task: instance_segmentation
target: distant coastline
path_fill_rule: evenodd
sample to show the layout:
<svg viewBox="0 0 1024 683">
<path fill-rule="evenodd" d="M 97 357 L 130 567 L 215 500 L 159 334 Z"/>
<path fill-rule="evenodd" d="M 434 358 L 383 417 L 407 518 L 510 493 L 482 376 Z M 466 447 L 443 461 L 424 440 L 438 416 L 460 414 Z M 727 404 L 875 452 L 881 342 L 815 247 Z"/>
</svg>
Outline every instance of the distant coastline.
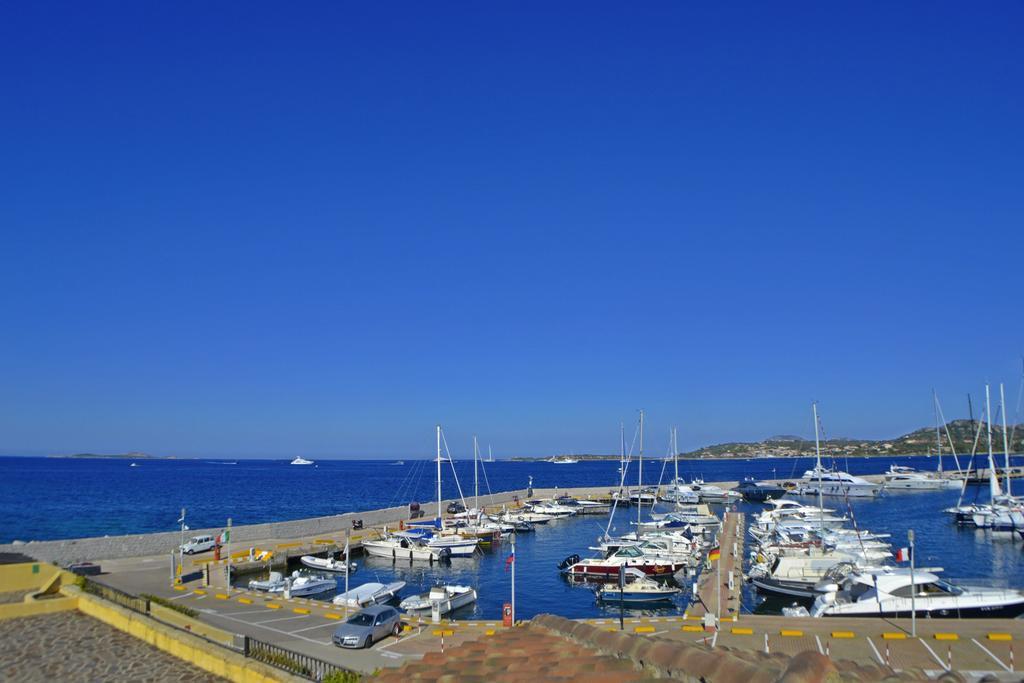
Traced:
<svg viewBox="0 0 1024 683">
<path fill-rule="evenodd" d="M 178 459 L 174 456 L 156 456 L 138 452 L 133 452 L 124 454 L 100 454 L 88 453 L 66 454 L 60 454 L 44 456 L 50 458 L 79 459 L 120 459 L 143 460 L 169 460 Z"/>
</svg>

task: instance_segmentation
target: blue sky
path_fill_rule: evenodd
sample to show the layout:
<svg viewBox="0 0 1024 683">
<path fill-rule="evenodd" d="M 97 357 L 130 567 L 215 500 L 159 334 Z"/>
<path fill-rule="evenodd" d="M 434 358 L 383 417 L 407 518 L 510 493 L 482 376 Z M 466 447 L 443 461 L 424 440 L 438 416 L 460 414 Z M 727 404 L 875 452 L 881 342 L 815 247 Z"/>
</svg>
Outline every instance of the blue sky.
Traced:
<svg viewBox="0 0 1024 683">
<path fill-rule="evenodd" d="M 639 7 L 590 2 L 478 4 L 89 3 L 10 5 L 0 19 L 1 205 L 0 452 L 15 454 L 140 450 L 156 454 L 350 457 L 430 454 L 437 421 L 458 450 L 476 433 L 500 455 L 615 450 L 619 423 L 646 408 L 653 452 L 664 452 L 668 425 L 679 425 L 680 447 L 812 430 L 809 402 L 819 399 L 828 433 L 861 437 L 891 437 L 931 422 L 930 388 L 937 388 L 950 415 L 966 413 L 965 394 L 1002 380 L 1016 399 L 1024 340 L 1019 272 L 1024 253 L 1023 5 L 940 3 L 737 3 L 723 9 L 660 1 Z"/>
</svg>

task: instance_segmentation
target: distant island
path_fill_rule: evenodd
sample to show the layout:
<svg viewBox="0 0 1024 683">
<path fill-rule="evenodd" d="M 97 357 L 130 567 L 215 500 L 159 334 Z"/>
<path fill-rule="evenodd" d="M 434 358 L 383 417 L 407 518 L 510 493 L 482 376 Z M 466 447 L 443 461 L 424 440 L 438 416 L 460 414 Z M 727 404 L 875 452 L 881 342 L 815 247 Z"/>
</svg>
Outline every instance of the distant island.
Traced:
<svg viewBox="0 0 1024 683">
<path fill-rule="evenodd" d="M 835 457 L 859 457 L 931 455 L 936 451 L 935 427 L 925 427 L 893 439 L 879 440 L 836 438 L 821 440 L 822 456 Z M 815 440 L 791 435 L 778 435 L 756 442 L 730 442 L 706 446 L 690 452 L 680 453 L 678 457 L 686 459 L 715 459 L 773 457 L 800 457 L 813 456 L 815 452 Z M 949 422 L 942 428 L 941 437 L 942 454 L 950 455 L 949 442 L 951 438 L 958 455 L 970 455 L 979 429 L 977 453 L 987 453 L 987 438 L 984 424 L 965 419 Z M 1011 453 L 1024 452 L 1024 425 L 1010 425 L 1008 439 Z M 993 424 L 993 451 L 1003 453 L 1003 437 L 1002 426 Z M 574 458 L 581 460 L 619 460 L 618 454 L 573 454 Z M 546 460 L 550 457 L 512 457 L 513 461 L 531 461 Z"/>
<path fill-rule="evenodd" d="M 155 456 L 140 452 L 131 452 L 124 454 L 103 454 L 85 453 L 58 455 L 51 455 L 46 457 L 55 458 L 95 459 L 130 459 L 134 460 L 155 459 L 175 459 L 175 456 Z"/>
</svg>

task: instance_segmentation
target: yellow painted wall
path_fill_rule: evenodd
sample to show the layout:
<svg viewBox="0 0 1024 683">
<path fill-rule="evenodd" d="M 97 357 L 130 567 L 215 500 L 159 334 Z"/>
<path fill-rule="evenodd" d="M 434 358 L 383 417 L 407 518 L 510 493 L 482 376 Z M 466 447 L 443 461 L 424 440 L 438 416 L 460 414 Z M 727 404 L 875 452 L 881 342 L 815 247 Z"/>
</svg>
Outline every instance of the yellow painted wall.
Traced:
<svg viewBox="0 0 1024 683">
<path fill-rule="evenodd" d="M 19 564 L 0 565 L 0 592 L 25 591 L 40 588 L 61 571 L 56 567 L 45 563 L 23 563 Z"/>
<path fill-rule="evenodd" d="M 0 620 L 19 618 L 66 611 L 76 610 L 78 601 L 76 597 L 65 597 L 6 604 L 0 605 Z"/>
</svg>

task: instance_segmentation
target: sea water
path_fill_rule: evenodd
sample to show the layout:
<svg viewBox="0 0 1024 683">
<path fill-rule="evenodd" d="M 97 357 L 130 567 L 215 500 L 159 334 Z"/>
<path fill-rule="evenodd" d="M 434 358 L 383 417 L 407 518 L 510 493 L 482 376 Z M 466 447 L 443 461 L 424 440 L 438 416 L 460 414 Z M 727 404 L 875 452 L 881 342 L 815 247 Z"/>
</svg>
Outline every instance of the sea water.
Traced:
<svg viewBox="0 0 1024 683">
<path fill-rule="evenodd" d="M 406 459 L 403 466 L 384 461 L 318 461 L 315 466 L 291 466 L 285 461 L 249 460 L 137 460 L 137 468 L 120 459 L 0 458 L 0 506 L 5 520 L 0 540 L 35 540 L 176 530 L 181 507 L 187 508 L 187 522 L 192 528 L 223 527 L 228 517 L 237 525 L 344 513 L 428 501 L 436 496 L 436 463 Z M 947 578 L 1024 587 L 1023 544 L 1017 534 L 958 528 L 941 510 L 957 503 L 959 491 L 889 492 L 877 499 L 825 499 L 826 506 L 856 517 L 859 528 L 890 534 L 894 549 L 906 545 L 907 530 L 915 529 L 918 566 L 943 567 Z M 597 603 L 592 587 L 572 585 L 557 571 L 557 564 L 573 552 L 586 557 L 610 520 L 607 516 L 584 516 L 538 525 L 535 534 L 519 534 L 516 547 L 516 604 L 519 619 L 548 611 L 570 617 L 599 616 L 618 618 L 618 606 Z M 396 563 L 376 558 L 358 558 L 359 569 L 349 578 L 352 586 L 368 581 L 404 580 L 409 584 L 403 595 L 424 591 L 437 581 L 472 585 L 479 592 L 479 601 L 454 616 L 466 619 L 499 619 L 502 605 L 511 599 L 510 543 L 505 542 L 470 558 L 453 558 L 450 564 Z M 524 488 L 532 475 L 534 487 L 618 486 L 618 461 L 583 461 L 574 465 L 501 461 L 486 464 L 479 477 L 481 493 Z M 735 481 L 747 476 L 796 480 L 812 463 L 807 459 L 766 459 L 679 461 L 681 477 L 703 476 L 706 481 Z M 854 474 L 881 473 L 893 463 L 934 470 L 935 458 L 859 458 L 837 463 Z M 455 461 L 458 485 L 447 462 L 443 464 L 443 497 L 456 497 L 459 485 L 467 499 L 473 494 L 473 462 Z M 626 508 L 615 514 L 610 531 L 613 535 L 632 532 L 637 508 Z M 645 484 L 669 480 L 672 465 L 645 461 Z M 667 607 L 628 611 L 627 615 L 679 612 L 690 600 L 688 581 L 685 593 Z M 987 487 L 970 486 L 964 500 L 987 500 Z M 756 610 L 760 597 L 747 589 L 743 609 Z M 755 514 L 762 505 L 738 503 L 737 510 Z"/>
</svg>

